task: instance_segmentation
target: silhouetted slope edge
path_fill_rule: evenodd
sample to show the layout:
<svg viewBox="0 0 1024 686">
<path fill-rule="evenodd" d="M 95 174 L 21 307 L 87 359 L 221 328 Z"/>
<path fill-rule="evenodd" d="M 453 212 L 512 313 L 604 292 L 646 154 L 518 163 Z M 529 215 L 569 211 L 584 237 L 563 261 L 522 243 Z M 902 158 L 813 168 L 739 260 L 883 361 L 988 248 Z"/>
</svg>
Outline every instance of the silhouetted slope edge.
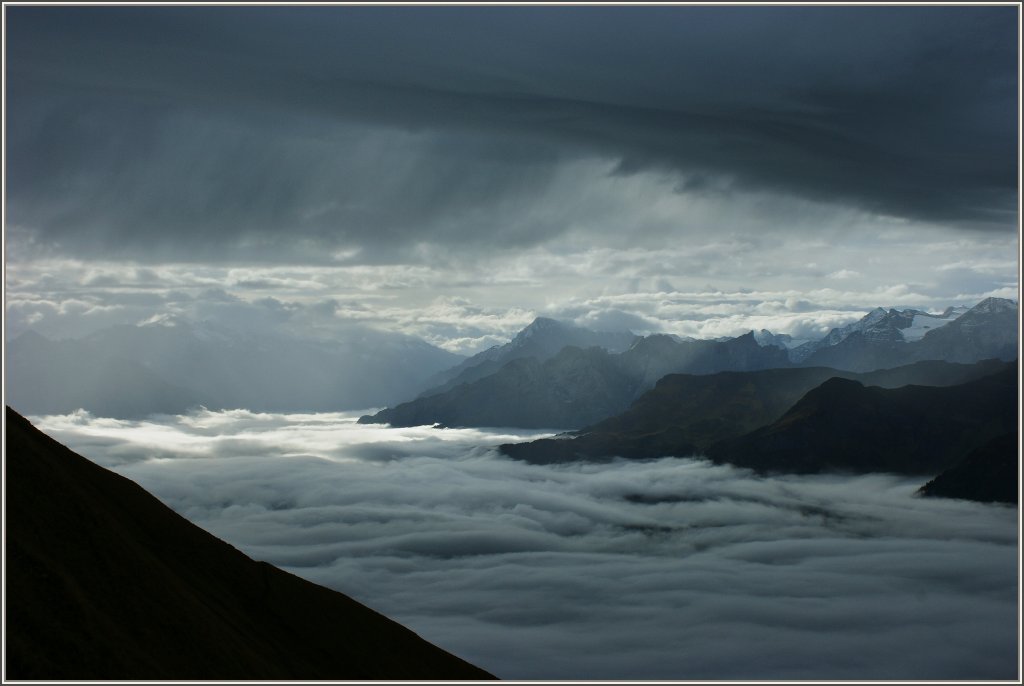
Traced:
<svg viewBox="0 0 1024 686">
<path fill-rule="evenodd" d="M 906 386 L 894 389 L 867 387 L 853 380 L 834 377 L 809 392 L 777 421 L 733 440 L 721 441 L 706 452 L 711 459 L 765 472 L 885 472 L 934 476 L 955 464 L 992 438 L 1016 431 L 1018 418 L 1016 365 L 1007 365 L 1003 372 L 951 387 Z"/>
<path fill-rule="evenodd" d="M 886 472 L 931 476 L 944 472 L 923 489 L 924 494 L 993 502 L 1017 502 L 1017 460 L 1017 364 L 991 361 L 968 365 L 931 361 L 863 375 L 818 368 L 765 370 L 755 372 L 668 376 L 624 413 L 575 434 L 500 447 L 505 454 L 534 463 L 605 460 L 613 457 L 646 458 L 705 454 L 716 461 L 751 468 L 763 473 Z M 932 383 L 936 386 L 902 385 L 908 380 Z M 865 386 L 870 382 L 889 387 Z"/>
<path fill-rule="evenodd" d="M 866 384 L 893 388 L 913 383 L 938 386 L 953 385 L 991 374 L 1006 368 L 1006 363 L 990 360 L 970 365 L 931 361 L 863 374 L 826 368 L 795 368 L 721 373 L 706 375 L 678 374 L 667 375 L 622 413 L 599 422 L 569 436 L 501 446 L 502 453 L 534 463 L 545 463 L 618 457 L 639 458 L 692 455 L 704 451 L 720 441 L 735 438 L 775 421 L 806 393 L 832 377 L 856 379 Z"/>
<path fill-rule="evenodd" d="M 223 680 L 329 680 L 482 680 L 494 677 L 421 639 L 411 631 L 347 597 L 250 558 L 174 513 L 136 484 L 94 464 L 36 430 L 25 418 L 6 408 L 6 678 L 24 680 Z"/>
<path fill-rule="evenodd" d="M 1017 503 L 1019 478 L 1019 442 L 1017 433 L 1011 432 L 1000 435 L 972 452 L 963 460 L 937 476 L 922 487 L 920 493 L 926 496 L 955 498 L 987 502 Z"/>
</svg>

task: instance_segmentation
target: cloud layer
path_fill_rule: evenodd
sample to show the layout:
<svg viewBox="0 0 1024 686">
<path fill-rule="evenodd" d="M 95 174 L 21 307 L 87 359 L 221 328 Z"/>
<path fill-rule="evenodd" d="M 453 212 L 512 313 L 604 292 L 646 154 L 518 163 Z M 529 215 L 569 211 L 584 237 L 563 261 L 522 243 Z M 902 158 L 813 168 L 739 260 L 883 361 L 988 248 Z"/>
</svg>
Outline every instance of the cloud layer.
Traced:
<svg viewBox="0 0 1024 686">
<path fill-rule="evenodd" d="M 59 249 L 98 255 L 123 254 L 153 260 L 190 256 L 213 260 L 323 260 L 326 256 L 359 254 L 364 259 L 412 259 L 423 244 L 471 252 L 524 248 L 583 230 L 590 241 L 612 242 L 626 230 L 637 240 L 713 234 L 729 219 L 730 207 L 762 206 L 753 216 L 777 229 L 818 211 L 819 224 L 834 224 L 850 213 L 937 225 L 1011 232 L 1016 218 L 1016 10 L 1011 7 L 597 7 L 9 8 L 8 17 L 8 221 Z M 692 216 L 659 212 L 681 203 L 693 206 Z"/>
<path fill-rule="evenodd" d="M 926 244 L 895 229 L 867 240 L 856 232 L 833 235 L 830 240 L 761 239 L 725 234 L 712 241 L 653 248 L 566 247 L 564 252 L 538 248 L 518 253 L 464 260 L 438 254 L 427 264 L 356 265 L 340 266 L 259 264 L 240 266 L 193 263 L 145 264 L 127 262 L 25 257 L 10 245 L 7 273 L 7 333 L 10 338 L 32 328 L 50 337 L 76 337 L 113 324 L 131 324 L 171 315 L 198 321 L 210 320 L 268 336 L 286 331 L 304 337 L 339 339 L 355 326 L 370 326 L 405 333 L 458 353 L 472 353 L 506 341 L 538 315 L 570 320 L 589 328 L 673 333 L 698 337 L 734 336 L 763 328 L 800 337 L 820 337 L 832 327 L 856 320 L 875 307 L 912 307 L 939 312 L 951 305 L 972 305 L 989 296 L 1017 298 L 1016 238 L 1008 235 L 965 240 L 951 232 L 939 232 Z"/>
<path fill-rule="evenodd" d="M 1016 7 L 667 7 L 20 7 L 7 8 L 6 221 L 8 332 L 77 337 L 106 326 L 170 315 L 227 320 L 251 329 L 282 327 L 306 336 L 336 337 L 353 323 L 404 332 L 455 352 L 471 354 L 504 341 L 539 314 L 590 326 L 711 337 L 762 329 L 813 337 L 878 306 L 938 308 L 1018 293 Z"/>
<path fill-rule="evenodd" d="M 680 458 L 600 465 L 532 466 L 499 458 L 488 446 L 534 435 L 476 430 L 391 429 L 362 426 L 346 415 L 272 415 L 235 411 L 130 422 L 75 415 L 35 418 L 36 425 L 83 454 L 136 480 L 181 513 L 248 553 L 353 596 L 406 624 L 422 635 L 507 679 L 1011 679 L 1017 667 L 1017 512 L 1013 508 L 914 498 L 917 482 L 885 476 L 758 479 L 742 471 Z"/>
</svg>

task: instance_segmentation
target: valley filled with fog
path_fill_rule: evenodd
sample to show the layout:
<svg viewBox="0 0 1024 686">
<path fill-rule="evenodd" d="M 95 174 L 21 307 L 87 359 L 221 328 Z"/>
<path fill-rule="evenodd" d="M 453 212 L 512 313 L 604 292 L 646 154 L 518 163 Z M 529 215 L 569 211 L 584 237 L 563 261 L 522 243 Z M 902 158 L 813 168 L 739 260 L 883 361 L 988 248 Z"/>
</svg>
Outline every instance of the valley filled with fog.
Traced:
<svg viewBox="0 0 1024 686">
<path fill-rule="evenodd" d="M 38 428 L 85 456 L 137 482 L 181 514 L 249 555 L 348 594 L 448 650 L 506 679 L 1013 679 L 1017 665 L 1017 509 L 1009 506 L 915 496 L 923 479 L 881 474 L 759 477 L 748 471 L 687 457 L 535 466 L 501 456 L 494 446 L 548 436 L 559 430 L 400 428 L 356 423 L 360 413 L 282 414 L 201 410 L 138 420 L 99 418 L 84 412 L 29 417 Z"/>
<path fill-rule="evenodd" d="M 930 5 L 850 5 L 305 5 L 3 6 L 4 79 L 4 676 L 26 681 L 448 680 L 465 674 L 528 680 L 1020 680 L 1020 4 Z"/>
</svg>

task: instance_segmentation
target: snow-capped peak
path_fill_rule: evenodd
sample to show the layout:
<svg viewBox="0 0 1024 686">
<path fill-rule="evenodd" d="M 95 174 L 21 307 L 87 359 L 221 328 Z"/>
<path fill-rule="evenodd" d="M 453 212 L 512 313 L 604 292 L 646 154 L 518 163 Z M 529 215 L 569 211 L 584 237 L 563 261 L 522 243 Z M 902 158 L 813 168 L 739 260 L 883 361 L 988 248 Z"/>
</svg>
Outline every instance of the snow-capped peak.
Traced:
<svg viewBox="0 0 1024 686">
<path fill-rule="evenodd" d="M 860 320 L 851 325 L 854 330 L 862 330 L 870 327 L 884 320 L 891 313 L 895 312 L 895 310 L 888 311 L 881 307 L 877 307 Z"/>
</svg>

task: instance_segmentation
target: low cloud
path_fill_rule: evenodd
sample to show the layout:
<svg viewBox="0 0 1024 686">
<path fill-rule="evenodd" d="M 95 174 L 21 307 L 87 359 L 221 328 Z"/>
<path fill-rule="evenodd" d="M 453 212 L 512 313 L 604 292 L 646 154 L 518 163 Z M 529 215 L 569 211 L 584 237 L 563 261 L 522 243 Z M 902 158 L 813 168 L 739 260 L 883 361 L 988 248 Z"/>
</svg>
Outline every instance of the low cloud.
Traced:
<svg viewBox="0 0 1024 686">
<path fill-rule="evenodd" d="M 139 482 L 178 511 L 248 553 L 350 595 L 399 620 L 430 640 L 508 679 L 1013 679 L 1017 664 L 1017 512 L 1013 508 L 914 497 L 919 480 L 882 475 L 758 478 L 747 472 L 688 458 L 540 467 L 503 459 L 490 446 L 540 435 L 530 432 L 360 426 L 348 415 L 277 415 L 237 411 L 124 421 L 74 415 L 33 418 L 37 426 L 95 460 Z"/>
<path fill-rule="evenodd" d="M 567 237 L 545 247 L 467 258 L 426 247 L 421 250 L 425 264 L 278 265 L 256 264 L 227 266 L 174 262 L 150 268 L 136 263 L 55 258 L 12 261 L 7 265 L 7 334 L 12 337 L 31 327 L 50 337 L 80 337 L 105 326 L 134 323 L 169 314 L 199 321 L 210 319 L 271 333 L 285 321 L 290 333 L 301 336 L 334 337 L 353 326 L 369 326 L 416 336 L 452 352 L 470 354 L 506 341 L 540 314 L 598 329 L 626 329 L 703 337 L 733 336 L 763 328 L 800 337 L 821 336 L 832 327 L 856 320 L 875 307 L 909 307 L 938 312 L 951 305 L 972 305 L 987 296 L 1016 298 L 1016 237 L 991 235 L 971 241 L 958 240 L 954 232 L 935 231 L 938 241 L 921 243 L 917 234 L 892 236 L 864 231 L 834 236 L 832 241 L 807 241 L 798 235 L 776 234 L 770 239 L 723 232 L 714 240 L 673 243 L 659 247 L 625 246 L 610 249 Z M 825 278 L 843 271 L 845 278 Z"/>
<path fill-rule="evenodd" d="M 575 318 L 574 322 L 578 325 L 598 331 L 629 331 L 641 335 L 645 335 L 661 331 L 661 324 L 638 315 L 612 308 L 601 310 L 592 310 Z"/>
</svg>

